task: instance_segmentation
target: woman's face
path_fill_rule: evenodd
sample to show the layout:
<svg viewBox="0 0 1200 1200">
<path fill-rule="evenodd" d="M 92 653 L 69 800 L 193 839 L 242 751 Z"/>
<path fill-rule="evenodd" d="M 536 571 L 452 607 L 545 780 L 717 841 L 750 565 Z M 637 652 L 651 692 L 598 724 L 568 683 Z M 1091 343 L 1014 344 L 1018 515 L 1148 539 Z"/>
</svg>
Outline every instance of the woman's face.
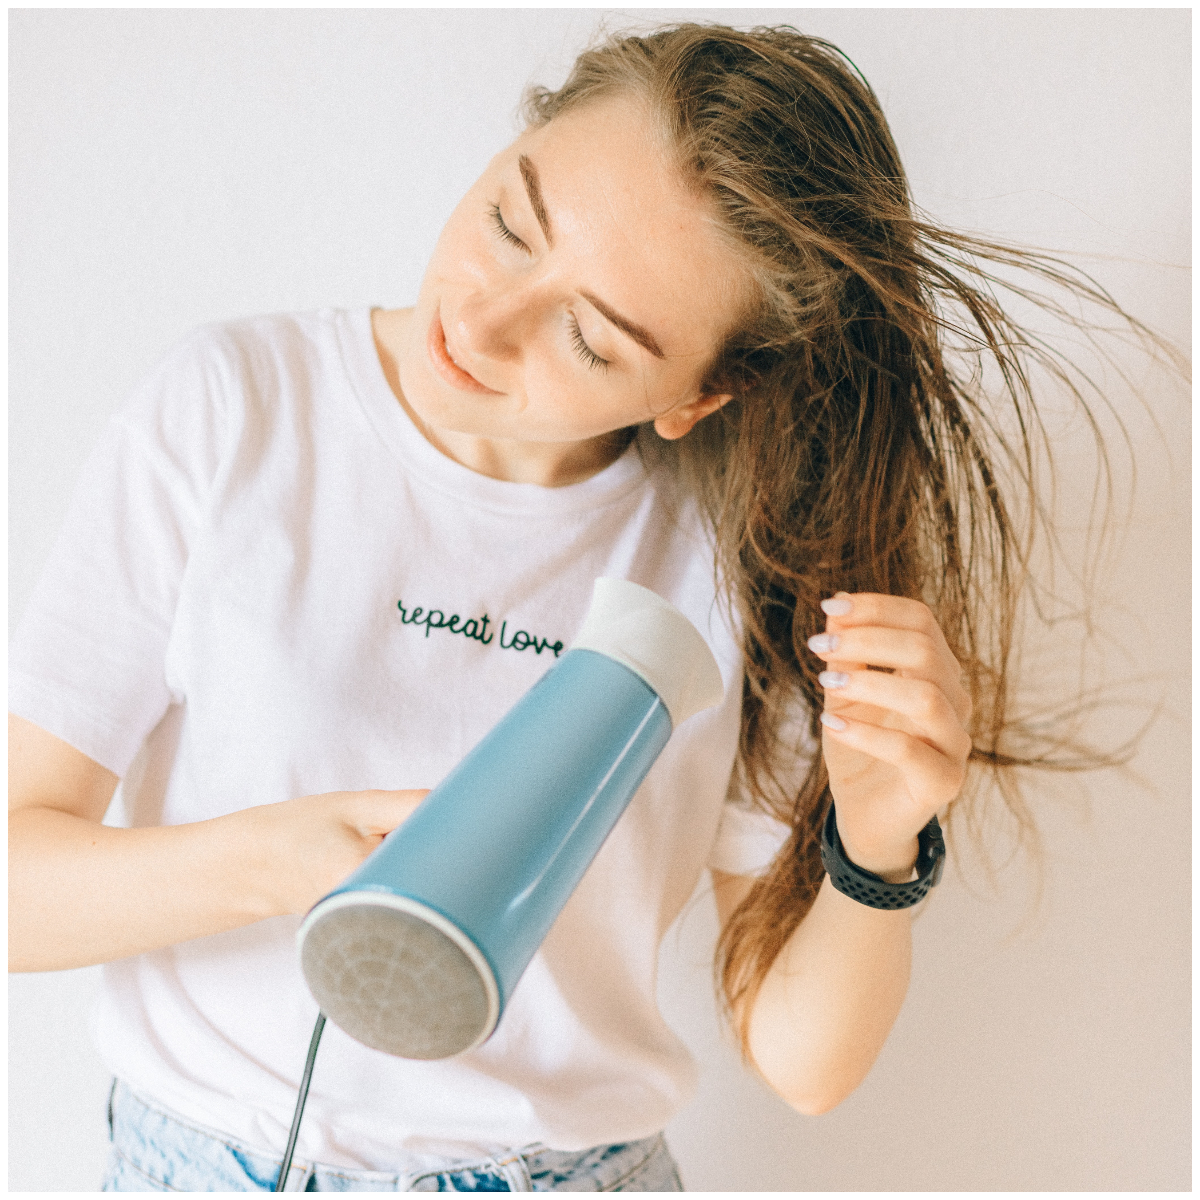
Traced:
<svg viewBox="0 0 1200 1200">
<path fill-rule="evenodd" d="M 455 210 L 441 234 L 396 354 L 402 397 L 430 434 L 471 466 L 470 439 L 524 444 L 525 449 L 579 464 L 581 444 L 612 446 L 611 432 L 651 420 L 666 437 L 678 437 L 728 397 L 701 395 L 701 378 L 748 296 L 744 272 L 711 223 L 706 203 L 686 189 L 657 142 L 650 120 L 638 102 L 623 97 L 595 102 L 526 133 L 495 158 Z"/>
</svg>

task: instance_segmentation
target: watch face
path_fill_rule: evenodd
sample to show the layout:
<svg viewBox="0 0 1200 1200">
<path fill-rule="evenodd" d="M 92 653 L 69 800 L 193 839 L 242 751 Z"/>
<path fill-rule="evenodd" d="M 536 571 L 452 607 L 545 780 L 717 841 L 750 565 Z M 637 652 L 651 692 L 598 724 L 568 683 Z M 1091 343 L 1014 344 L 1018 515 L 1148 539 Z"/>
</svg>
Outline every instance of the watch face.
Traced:
<svg viewBox="0 0 1200 1200">
<path fill-rule="evenodd" d="M 930 888 L 937 886 L 942 876 L 945 861 L 944 848 L 943 852 L 937 855 L 930 880 Z"/>
</svg>

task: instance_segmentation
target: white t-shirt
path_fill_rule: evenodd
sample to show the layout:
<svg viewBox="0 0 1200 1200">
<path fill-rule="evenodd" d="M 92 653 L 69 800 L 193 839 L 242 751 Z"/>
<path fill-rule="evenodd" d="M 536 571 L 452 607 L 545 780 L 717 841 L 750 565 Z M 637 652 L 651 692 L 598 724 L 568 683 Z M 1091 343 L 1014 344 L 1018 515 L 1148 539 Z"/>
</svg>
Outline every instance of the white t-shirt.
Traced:
<svg viewBox="0 0 1200 1200">
<path fill-rule="evenodd" d="M 725 802 L 737 743 L 742 670 L 739 647 L 714 600 L 712 551 L 693 507 L 638 440 L 611 466 L 584 482 L 558 489 L 495 481 L 447 459 L 419 434 L 388 387 L 374 347 L 369 311 L 327 311 L 206 327 L 182 342 L 114 420 L 86 468 L 62 536 L 32 598 L 10 655 L 11 708 L 117 773 L 127 825 L 187 823 L 293 797 L 338 790 L 433 787 L 572 642 L 599 575 L 629 578 L 671 600 L 706 637 L 724 676 L 725 702 L 682 722 L 525 973 L 495 1033 L 481 1048 L 444 1062 L 404 1061 L 359 1045 L 331 1024 L 324 1034 L 297 1153 L 300 1157 L 361 1169 L 401 1168 L 424 1155 L 539 1143 L 566 1151 L 653 1135 L 692 1094 L 695 1066 L 655 1007 L 658 944 L 708 866 L 751 874 L 769 862 L 786 831 Z M 193 1120 L 263 1149 L 282 1152 L 316 1008 L 300 972 L 294 938 L 300 917 L 282 917 L 106 965 L 92 1030 L 107 1065 L 134 1088 Z"/>
</svg>

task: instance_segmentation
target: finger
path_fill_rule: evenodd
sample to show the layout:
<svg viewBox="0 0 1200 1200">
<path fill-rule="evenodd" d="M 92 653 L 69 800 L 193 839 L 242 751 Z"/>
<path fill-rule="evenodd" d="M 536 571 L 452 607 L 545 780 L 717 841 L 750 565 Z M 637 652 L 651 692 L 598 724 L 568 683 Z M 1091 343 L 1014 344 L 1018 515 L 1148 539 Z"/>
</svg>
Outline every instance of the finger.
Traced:
<svg viewBox="0 0 1200 1200">
<path fill-rule="evenodd" d="M 347 813 L 348 823 L 366 836 L 384 836 L 404 822 L 418 806 L 431 789 L 407 789 L 403 790 L 371 790 L 353 794 L 353 801 Z"/>
<path fill-rule="evenodd" d="M 825 691 L 827 711 L 846 717 L 845 708 L 856 703 L 866 703 L 902 716 L 914 726 L 918 735 L 930 745 L 951 757 L 965 759 L 970 753 L 972 742 L 959 713 L 941 688 L 929 681 L 867 670 L 850 672 L 839 670 L 826 670 L 817 677 Z"/>
<path fill-rule="evenodd" d="M 946 668 L 946 690 L 961 717 L 966 721 L 971 711 L 971 702 L 961 667 L 946 641 L 944 633 L 929 607 L 922 602 L 903 597 L 874 593 L 853 593 L 840 592 L 820 603 L 826 615 L 826 632 L 839 633 L 843 630 L 868 625 L 909 630 L 926 636 Z"/>
<path fill-rule="evenodd" d="M 954 674 L 958 675 L 957 662 L 950 656 L 941 654 L 940 649 L 928 635 L 916 631 L 879 626 L 863 626 L 824 632 L 809 638 L 807 644 L 811 651 L 827 661 L 836 659 L 858 661 L 876 666 L 913 672 L 914 677 L 930 678 L 935 674 L 945 673 L 953 664 Z"/>
<path fill-rule="evenodd" d="M 901 772 L 910 795 L 932 810 L 942 807 L 958 795 L 965 781 L 966 763 L 950 758 L 913 735 L 829 713 L 821 713 L 825 736 L 895 767 Z M 841 723 L 844 728 L 836 729 L 830 720 Z"/>
<path fill-rule="evenodd" d="M 850 658 L 826 658 L 826 662 L 829 667 L 844 672 L 856 671 L 865 669 L 867 664 L 863 662 L 857 662 Z M 836 624 L 836 618 L 826 613 L 825 636 L 829 635 Z M 840 601 L 848 595 L 845 593 L 838 593 L 836 598 Z M 823 610 L 829 601 L 825 601 L 821 603 Z M 813 639 L 809 639 L 809 645 L 811 649 Z M 833 640 L 836 646 L 836 633 Z"/>
<path fill-rule="evenodd" d="M 830 658 L 825 661 L 825 669 L 847 674 L 866 670 L 868 665 L 864 662 L 859 662 L 846 658 Z"/>
<path fill-rule="evenodd" d="M 932 638 L 944 640 L 941 629 L 928 606 L 922 602 L 904 597 L 884 594 L 839 592 L 833 597 L 820 603 L 829 621 L 829 627 L 846 628 L 867 625 L 877 625 L 923 633 Z"/>
<path fill-rule="evenodd" d="M 959 664 L 943 643 L 938 644 L 926 634 L 916 631 L 875 626 L 865 626 L 818 634 L 808 640 L 808 647 L 816 655 L 832 665 L 836 661 L 854 661 L 904 672 L 907 677 L 926 680 L 939 686 L 950 699 L 957 711 L 964 720 L 969 710 L 969 699 L 962 685 Z"/>
</svg>

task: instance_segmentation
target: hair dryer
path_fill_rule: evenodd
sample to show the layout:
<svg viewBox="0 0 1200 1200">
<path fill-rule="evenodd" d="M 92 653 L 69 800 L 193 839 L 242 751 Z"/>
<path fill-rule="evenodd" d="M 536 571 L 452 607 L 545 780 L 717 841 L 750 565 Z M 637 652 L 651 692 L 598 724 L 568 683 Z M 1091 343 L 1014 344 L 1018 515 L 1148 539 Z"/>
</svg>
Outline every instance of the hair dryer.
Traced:
<svg viewBox="0 0 1200 1200">
<path fill-rule="evenodd" d="M 524 970 L 678 723 L 723 698 L 722 678 L 707 644 L 686 618 L 659 595 L 627 581 L 600 578 L 580 633 L 564 655 L 352 875 L 311 909 L 298 933 L 302 971 L 322 1013 L 353 1038 L 370 1047 L 410 1059 L 441 1059 L 478 1046 L 492 1033 Z"/>
</svg>

